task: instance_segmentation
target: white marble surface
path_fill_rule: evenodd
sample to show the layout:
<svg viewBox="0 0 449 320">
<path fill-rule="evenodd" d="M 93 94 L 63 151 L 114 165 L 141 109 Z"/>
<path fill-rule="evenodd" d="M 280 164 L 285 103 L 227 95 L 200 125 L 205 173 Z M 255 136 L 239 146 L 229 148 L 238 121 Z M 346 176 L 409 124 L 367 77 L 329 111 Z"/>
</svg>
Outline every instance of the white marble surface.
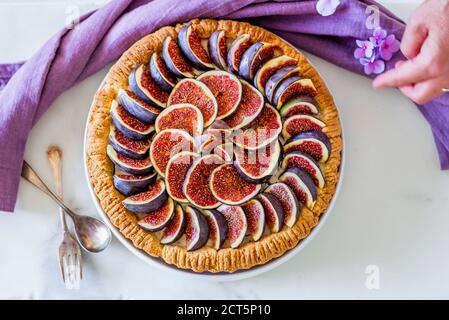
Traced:
<svg viewBox="0 0 449 320">
<path fill-rule="evenodd" d="M 285 264 L 274 270 L 251 279 L 226 283 L 201 282 L 170 276 L 143 263 L 129 252 L 115 238 L 107 251 L 96 255 L 85 255 L 85 277 L 80 291 L 66 291 L 61 283 L 55 252 L 59 241 L 57 210 L 53 203 L 25 181 L 21 182 L 18 203 L 14 214 L 0 213 L 0 298 L 145 298 L 149 299 L 202 298 L 244 299 L 259 298 L 287 299 L 294 298 L 449 298 L 449 232 L 449 173 L 440 171 L 432 136 L 428 126 L 413 104 L 395 90 L 373 91 L 367 79 L 351 74 L 315 57 L 310 57 L 327 81 L 340 108 L 346 136 L 347 165 L 343 188 L 334 210 L 319 234 L 302 252 Z M 64 153 L 64 187 L 68 204 L 81 212 L 96 214 L 84 179 L 82 157 L 82 139 L 85 121 L 92 96 L 107 70 L 104 70 L 62 95 L 32 131 L 26 150 L 26 158 L 48 182 L 51 177 L 45 154 L 47 146 L 52 143 L 60 144 Z M 67 6 L 76 3 L 83 12 L 97 5 L 102 1 L 8 1 L 0 1 L 0 61 L 13 61 L 27 58 L 54 32 L 64 23 L 67 16 Z M 368 265 L 378 266 L 380 273 L 380 289 L 369 290 L 365 285 L 367 275 L 365 271 Z M 407 17 L 416 4 L 402 1 L 384 2 L 403 17 Z"/>
</svg>

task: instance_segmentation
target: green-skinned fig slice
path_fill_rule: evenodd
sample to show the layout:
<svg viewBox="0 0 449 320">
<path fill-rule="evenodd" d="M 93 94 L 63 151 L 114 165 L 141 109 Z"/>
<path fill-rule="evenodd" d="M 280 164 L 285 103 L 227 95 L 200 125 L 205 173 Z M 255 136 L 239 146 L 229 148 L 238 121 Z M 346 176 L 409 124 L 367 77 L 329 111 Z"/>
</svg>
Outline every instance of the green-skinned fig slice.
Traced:
<svg viewBox="0 0 449 320">
<path fill-rule="evenodd" d="M 172 218 L 168 224 L 163 231 L 163 233 L 160 242 L 165 245 L 167 244 L 171 244 L 179 240 L 184 233 L 186 224 L 186 219 L 184 211 L 180 205 L 176 205 L 174 210 L 174 214 Z"/>
<path fill-rule="evenodd" d="M 115 151 L 115 149 L 111 145 L 107 145 L 107 154 L 111 161 L 121 170 L 126 173 L 133 175 L 146 175 L 152 172 L 153 168 L 152 164 L 149 158 L 144 159 L 140 160 L 130 158 L 123 155 Z"/>
<path fill-rule="evenodd" d="M 182 103 L 188 103 L 197 107 L 201 112 L 203 116 L 203 123 L 205 127 L 209 126 L 215 119 L 217 114 L 218 108 L 217 102 L 214 96 L 208 87 L 203 83 L 194 79 L 183 79 L 175 86 L 170 95 L 167 105 L 169 106 Z"/>
<path fill-rule="evenodd" d="M 177 79 L 171 74 L 162 58 L 156 53 L 153 53 L 150 59 L 149 66 L 150 74 L 156 83 L 160 86 L 162 90 L 169 92 L 173 89 L 177 82 Z"/>
<path fill-rule="evenodd" d="M 273 96 L 273 103 L 278 110 L 288 101 L 293 98 L 300 95 L 305 95 L 316 96 L 317 92 L 315 87 L 311 79 L 303 78 L 298 76 L 294 76 L 284 80 L 278 85 Z"/>
<path fill-rule="evenodd" d="M 265 86 L 269 78 L 275 73 L 279 70 L 285 67 L 290 66 L 297 66 L 297 60 L 286 55 L 282 55 L 277 57 L 276 57 L 269 60 L 261 66 L 255 75 L 253 81 L 256 88 L 265 96 Z"/>
<path fill-rule="evenodd" d="M 299 168 L 295 167 L 291 167 L 279 177 L 279 181 L 284 183 L 288 185 L 292 189 L 299 200 L 303 204 L 309 208 L 313 208 L 314 205 L 317 198 L 317 190 L 315 185 L 311 177 L 303 170 Z"/>
<path fill-rule="evenodd" d="M 148 152 L 151 142 L 148 140 L 133 140 L 128 138 L 120 131 L 114 126 L 111 126 L 109 137 L 109 142 L 112 147 L 118 152 L 130 158 L 139 160 L 144 159 L 148 157 Z"/>
<path fill-rule="evenodd" d="M 243 34 L 236 38 L 231 44 L 228 51 L 227 59 L 228 69 L 229 71 L 237 74 L 239 70 L 241 59 L 245 51 L 250 47 L 252 43 L 249 34 Z"/>
<path fill-rule="evenodd" d="M 163 45 L 162 52 L 162 57 L 165 63 L 168 70 L 176 76 L 182 78 L 191 78 L 195 76 L 195 71 L 193 68 L 186 60 L 183 56 L 181 51 L 177 43 L 173 38 L 169 36 L 169 37 L 165 38 Z"/>
<path fill-rule="evenodd" d="M 300 73 L 300 68 L 297 66 L 289 66 L 281 68 L 272 75 L 269 77 L 265 85 L 265 95 L 268 101 L 268 102 L 273 103 L 274 94 L 280 83 L 284 81 L 284 80 L 294 76 L 298 76 Z"/>
<path fill-rule="evenodd" d="M 214 70 L 203 73 L 196 79 L 200 81 L 208 87 L 214 96 L 217 102 L 218 108 L 216 119 L 222 119 L 234 113 L 238 106 L 242 98 L 242 85 L 236 76 L 227 72 Z"/>
<path fill-rule="evenodd" d="M 295 115 L 302 114 L 317 115 L 319 112 L 317 107 L 317 103 L 313 97 L 306 95 L 300 95 L 288 101 L 284 104 L 280 110 L 280 113 L 283 118 L 287 118 Z"/>
<path fill-rule="evenodd" d="M 230 243 L 231 248 L 236 248 L 240 246 L 243 241 L 247 231 L 248 226 L 246 216 L 242 208 L 238 206 L 232 206 L 223 204 L 217 210 L 224 216 L 227 222 L 228 228 L 228 232 L 227 237 Z"/>
<path fill-rule="evenodd" d="M 153 139 L 150 149 L 150 158 L 155 170 L 164 178 L 166 167 L 170 158 L 179 153 L 183 151 L 192 151 L 196 149 L 195 143 L 193 137 L 191 136 L 185 131 L 177 129 L 167 129 L 159 132 Z"/>
<path fill-rule="evenodd" d="M 273 44 L 260 42 L 256 42 L 247 49 L 242 56 L 241 61 L 239 67 L 239 74 L 244 78 L 248 80 L 253 80 L 254 77 L 260 66 L 269 60 L 282 54 L 282 50 L 278 46 Z"/>
<path fill-rule="evenodd" d="M 165 108 L 168 98 L 168 93 L 162 90 L 160 86 L 153 79 L 147 69 L 145 65 L 142 64 L 135 67 L 132 71 L 129 76 L 129 86 L 134 93 L 141 99 L 147 103 L 157 107 Z"/>
<path fill-rule="evenodd" d="M 244 180 L 237 171 L 233 164 L 224 164 L 216 168 L 212 173 L 210 177 L 210 189 L 215 198 L 222 203 L 230 205 L 237 205 L 242 204 L 257 195 L 261 188 L 261 184 L 256 184 L 250 183 Z"/>
<path fill-rule="evenodd" d="M 227 39 L 224 30 L 218 30 L 213 32 L 209 38 L 208 43 L 208 51 L 212 61 L 217 67 L 224 70 L 227 68 L 226 63 L 226 59 L 228 50 L 227 45 Z"/>
<path fill-rule="evenodd" d="M 177 154 L 172 157 L 169 161 L 166 168 L 165 175 L 166 186 L 168 194 L 172 197 L 175 201 L 183 203 L 187 202 L 187 199 L 183 191 L 183 185 L 187 171 L 195 160 L 200 156 L 193 152 L 188 151 L 184 151 Z"/>
<path fill-rule="evenodd" d="M 261 149 L 249 151 L 239 147 L 236 147 L 234 152 L 235 156 L 234 165 L 236 167 L 237 171 L 245 181 L 252 183 L 262 183 L 268 180 L 277 168 L 281 152 L 281 148 L 279 143 L 277 140 Z"/>
<path fill-rule="evenodd" d="M 283 126 L 282 135 L 286 141 L 287 140 L 294 136 L 303 132 L 317 130 L 322 130 L 326 125 L 324 122 L 310 115 L 295 115 L 286 119 Z"/>
<path fill-rule="evenodd" d="M 289 186 L 282 182 L 278 182 L 271 185 L 264 191 L 273 195 L 278 199 L 282 206 L 284 213 L 284 222 L 288 227 L 293 227 L 300 215 L 301 205 L 298 199 L 293 191 Z"/>
<path fill-rule="evenodd" d="M 165 184 L 163 180 L 157 180 L 154 184 L 150 185 L 147 191 L 128 197 L 122 201 L 123 204 L 129 211 L 137 213 L 146 213 L 157 210 L 164 204 L 167 199 L 167 196 Z"/>
<path fill-rule="evenodd" d="M 247 220 L 248 227 L 248 231 L 254 241 L 258 241 L 262 236 L 264 232 L 265 224 L 265 214 L 264 209 L 260 201 L 256 199 L 252 199 L 241 206 L 246 216 Z"/>
<path fill-rule="evenodd" d="M 155 130 L 154 125 L 143 122 L 137 119 L 128 112 L 120 105 L 115 101 L 112 101 L 110 113 L 114 126 L 119 130 L 127 137 L 134 140 L 144 140 L 149 138 Z"/>
<path fill-rule="evenodd" d="M 255 88 L 247 82 L 241 79 L 242 87 L 242 99 L 235 112 L 229 116 L 223 119 L 223 126 L 230 129 L 235 130 L 242 128 L 246 126 L 256 119 L 261 112 L 264 107 L 264 99 L 261 93 Z"/>
<path fill-rule="evenodd" d="M 285 170 L 293 167 L 297 167 L 303 170 L 308 173 L 314 182 L 317 187 L 322 188 L 324 187 L 325 183 L 324 175 L 319 166 L 317 162 L 309 155 L 305 153 L 298 151 L 292 151 L 294 152 L 287 153 L 284 157 L 282 161 L 281 167 Z"/>
<path fill-rule="evenodd" d="M 282 205 L 278 199 L 270 193 L 264 192 L 258 195 L 258 199 L 262 205 L 264 209 L 265 216 L 265 220 L 268 227 L 272 233 L 277 233 L 282 229 L 284 222 L 284 211 Z"/>
<path fill-rule="evenodd" d="M 171 105 L 163 110 L 156 120 L 155 125 L 155 129 L 157 133 L 163 130 L 170 129 L 178 129 L 186 131 L 190 135 L 194 137 L 202 134 L 203 130 L 203 117 L 201 112 L 198 108 L 191 104 L 185 103 Z"/>
<path fill-rule="evenodd" d="M 148 189 L 149 185 L 153 184 L 156 180 L 157 175 L 156 172 L 153 172 L 148 175 L 141 176 L 137 176 L 125 174 L 115 174 L 113 177 L 114 186 L 119 192 L 125 196 L 128 196 L 142 192 Z"/>
<path fill-rule="evenodd" d="M 214 196 L 211 191 L 209 183 L 210 177 L 215 168 L 223 164 L 223 159 L 217 155 L 211 154 L 200 157 L 195 160 L 188 170 L 183 185 L 183 191 L 189 202 L 198 208 L 205 209 L 212 209 L 217 207 L 221 204 Z"/>
<path fill-rule="evenodd" d="M 139 226 L 148 231 L 153 232 L 161 230 L 169 224 L 173 217 L 175 212 L 174 208 L 175 206 L 174 201 L 169 197 L 162 206 L 158 209 L 154 211 L 150 212 L 146 215 L 142 219 L 138 221 Z"/>
<path fill-rule="evenodd" d="M 300 151 L 305 153 L 311 156 L 315 160 L 319 162 L 323 163 L 327 161 L 331 152 L 331 144 L 326 134 L 321 131 L 307 131 L 309 132 L 304 132 L 297 135 L 292 138 L 284 145 L 283 150 L 286 154 L 293 151 Z"/>
<path fill-rule="evenodd" d="M 234 150 L 234 146 L 232 142 L 228 142 L 223 144 L 222 144 L 215 147 L 214 150 L 214 154 L 218 155 L 219 156 L 226 162 L 232 162 L 233 158 Z"/>
<path fill-rule="evenodd" d="M 203 214 L 198 210 L 192 207 L 188 206 L 185 208 L 186 222 L 186 227 L 185 231 L 187 247 L 187 251 L 191 251 L 199 249 L 204 246 L 207 242 L 209 237 L 209 233 L 210 229 L 207 221 Z"/>
<path fill-rule="evenodd" d="M 282 123 L 280 115 L 276 109 L 270 105 L 266 104 L 259 116 L 245 128 L 235 133 L 232 137 L 232 141 L 238 146 L 244 149 L 253 150 L 261 148 L 271 143 L 277 139 L 282 130 Z"/>
<path fill-rule="evenodd" d="M 223 244 L 226 238 L 228 231 L 228 227 L 226 219 L 224 217 L 218 210 L 213 209 L 211 210 L 204 210 L 203 212 L 209 225 L 209 241 L 211 242 L 214 249 L 219 250 Z"/>
<path fill-rule="evenodd" d="M 160 112 L 159 109 L 148 104 L 141 99 L 136 96 L 132 91 L 120 89 L 118 93 L 118 99 L 121 106 L 132 115 L 142 122 L 147 123 L 153 123 Z"/>
<path fill-rule="evenodd" d="M 185 57 L 197 68 L 203 70 L 210 69 L 214 68 L 214 67 L 207 51 L 202 47 L 201 40 L 191 23 L 188 23 L 181 29 L 178 35 L 178 43 L 181 50 Z"/>
</svg>

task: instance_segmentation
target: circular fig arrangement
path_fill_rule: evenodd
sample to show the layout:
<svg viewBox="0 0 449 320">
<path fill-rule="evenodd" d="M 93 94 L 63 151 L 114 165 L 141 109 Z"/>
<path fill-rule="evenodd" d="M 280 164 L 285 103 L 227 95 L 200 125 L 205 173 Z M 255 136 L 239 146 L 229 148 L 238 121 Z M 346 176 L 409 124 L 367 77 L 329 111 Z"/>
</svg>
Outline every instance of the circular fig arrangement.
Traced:
<svg viewBox="0 0 449 320">
<path fill-rule="evenodd" d="M 151 53 L 149 60 L 136 65 L 129 74 L 128 87 L 120 89 L 111 105 L 110 114 L 112 122 L 106 153 L 116 168 L 113 178 L 114 188 L 124 196 L 123 206 L 137 217 L 139 226 L 155 235 L 162 245 L 178 245 L 191 252 L 205 246 L 218 250 L 239 247 L 295 226 L 304 208 L 313 209 L 321 189 L 327 184 L 323 166 L 330 156 L 331 144 L 326 132 L 326 121 L 320 117 L 320 108 L 314 98 L 318 93 L 311 79 L 303 77 L 297 60 L 287 55 L 278 45 L 253 41 L 248 33 L 229 40 L 224 30 L 215 30 L 208 39 L 202 39 L 192 23 L 187 23 L 180 31 L 177 37 L 166 36 L 160 52 Z"/>
</svg>

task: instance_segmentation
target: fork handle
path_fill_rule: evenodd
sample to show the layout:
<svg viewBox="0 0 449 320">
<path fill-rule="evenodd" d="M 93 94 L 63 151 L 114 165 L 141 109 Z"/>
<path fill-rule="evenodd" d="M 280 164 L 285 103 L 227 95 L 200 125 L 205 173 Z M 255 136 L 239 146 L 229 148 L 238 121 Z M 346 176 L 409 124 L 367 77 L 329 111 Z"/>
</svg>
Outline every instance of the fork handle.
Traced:
<svg viewBox="0 0 449 320">
<path fill-rule="evenodd" d="M 52 145 L 48 148 L 47 155 L 55 183 L 55 192 L 58 197 L 63 201 L 62 175 L 62 153 L 60 149 L 56 145 Z M 64 232 L 67 232 L 68 230 L 65 213 L 63 209 L 59 206 L 59 213 L 61 222 Z"/>
</svg>

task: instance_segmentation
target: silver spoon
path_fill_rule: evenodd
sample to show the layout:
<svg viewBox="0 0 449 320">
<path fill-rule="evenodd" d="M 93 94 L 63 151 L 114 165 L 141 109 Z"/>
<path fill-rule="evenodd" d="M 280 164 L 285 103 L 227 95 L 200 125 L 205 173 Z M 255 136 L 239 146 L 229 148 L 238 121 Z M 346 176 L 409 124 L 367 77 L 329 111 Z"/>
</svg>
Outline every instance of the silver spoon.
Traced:
<svg viewBox="0 0 449 320">
<path fill-rule="evenodd" d="M 21 176 L 45 193 L 51 198 L 72 218 L 75 228 L 75 233 L 81 246 L 87 251 L 95 253 L 104 250 L 109 244 L 111 240 L 111 233 L 108 227 L 101 221 L 95 218 L 88 216 L 79 215 L 75 213 L 62 202 L 60 198 L 55 195 L 45 184 L 42 180 L 26 161 L 24 161 Z"/>
</svg>

